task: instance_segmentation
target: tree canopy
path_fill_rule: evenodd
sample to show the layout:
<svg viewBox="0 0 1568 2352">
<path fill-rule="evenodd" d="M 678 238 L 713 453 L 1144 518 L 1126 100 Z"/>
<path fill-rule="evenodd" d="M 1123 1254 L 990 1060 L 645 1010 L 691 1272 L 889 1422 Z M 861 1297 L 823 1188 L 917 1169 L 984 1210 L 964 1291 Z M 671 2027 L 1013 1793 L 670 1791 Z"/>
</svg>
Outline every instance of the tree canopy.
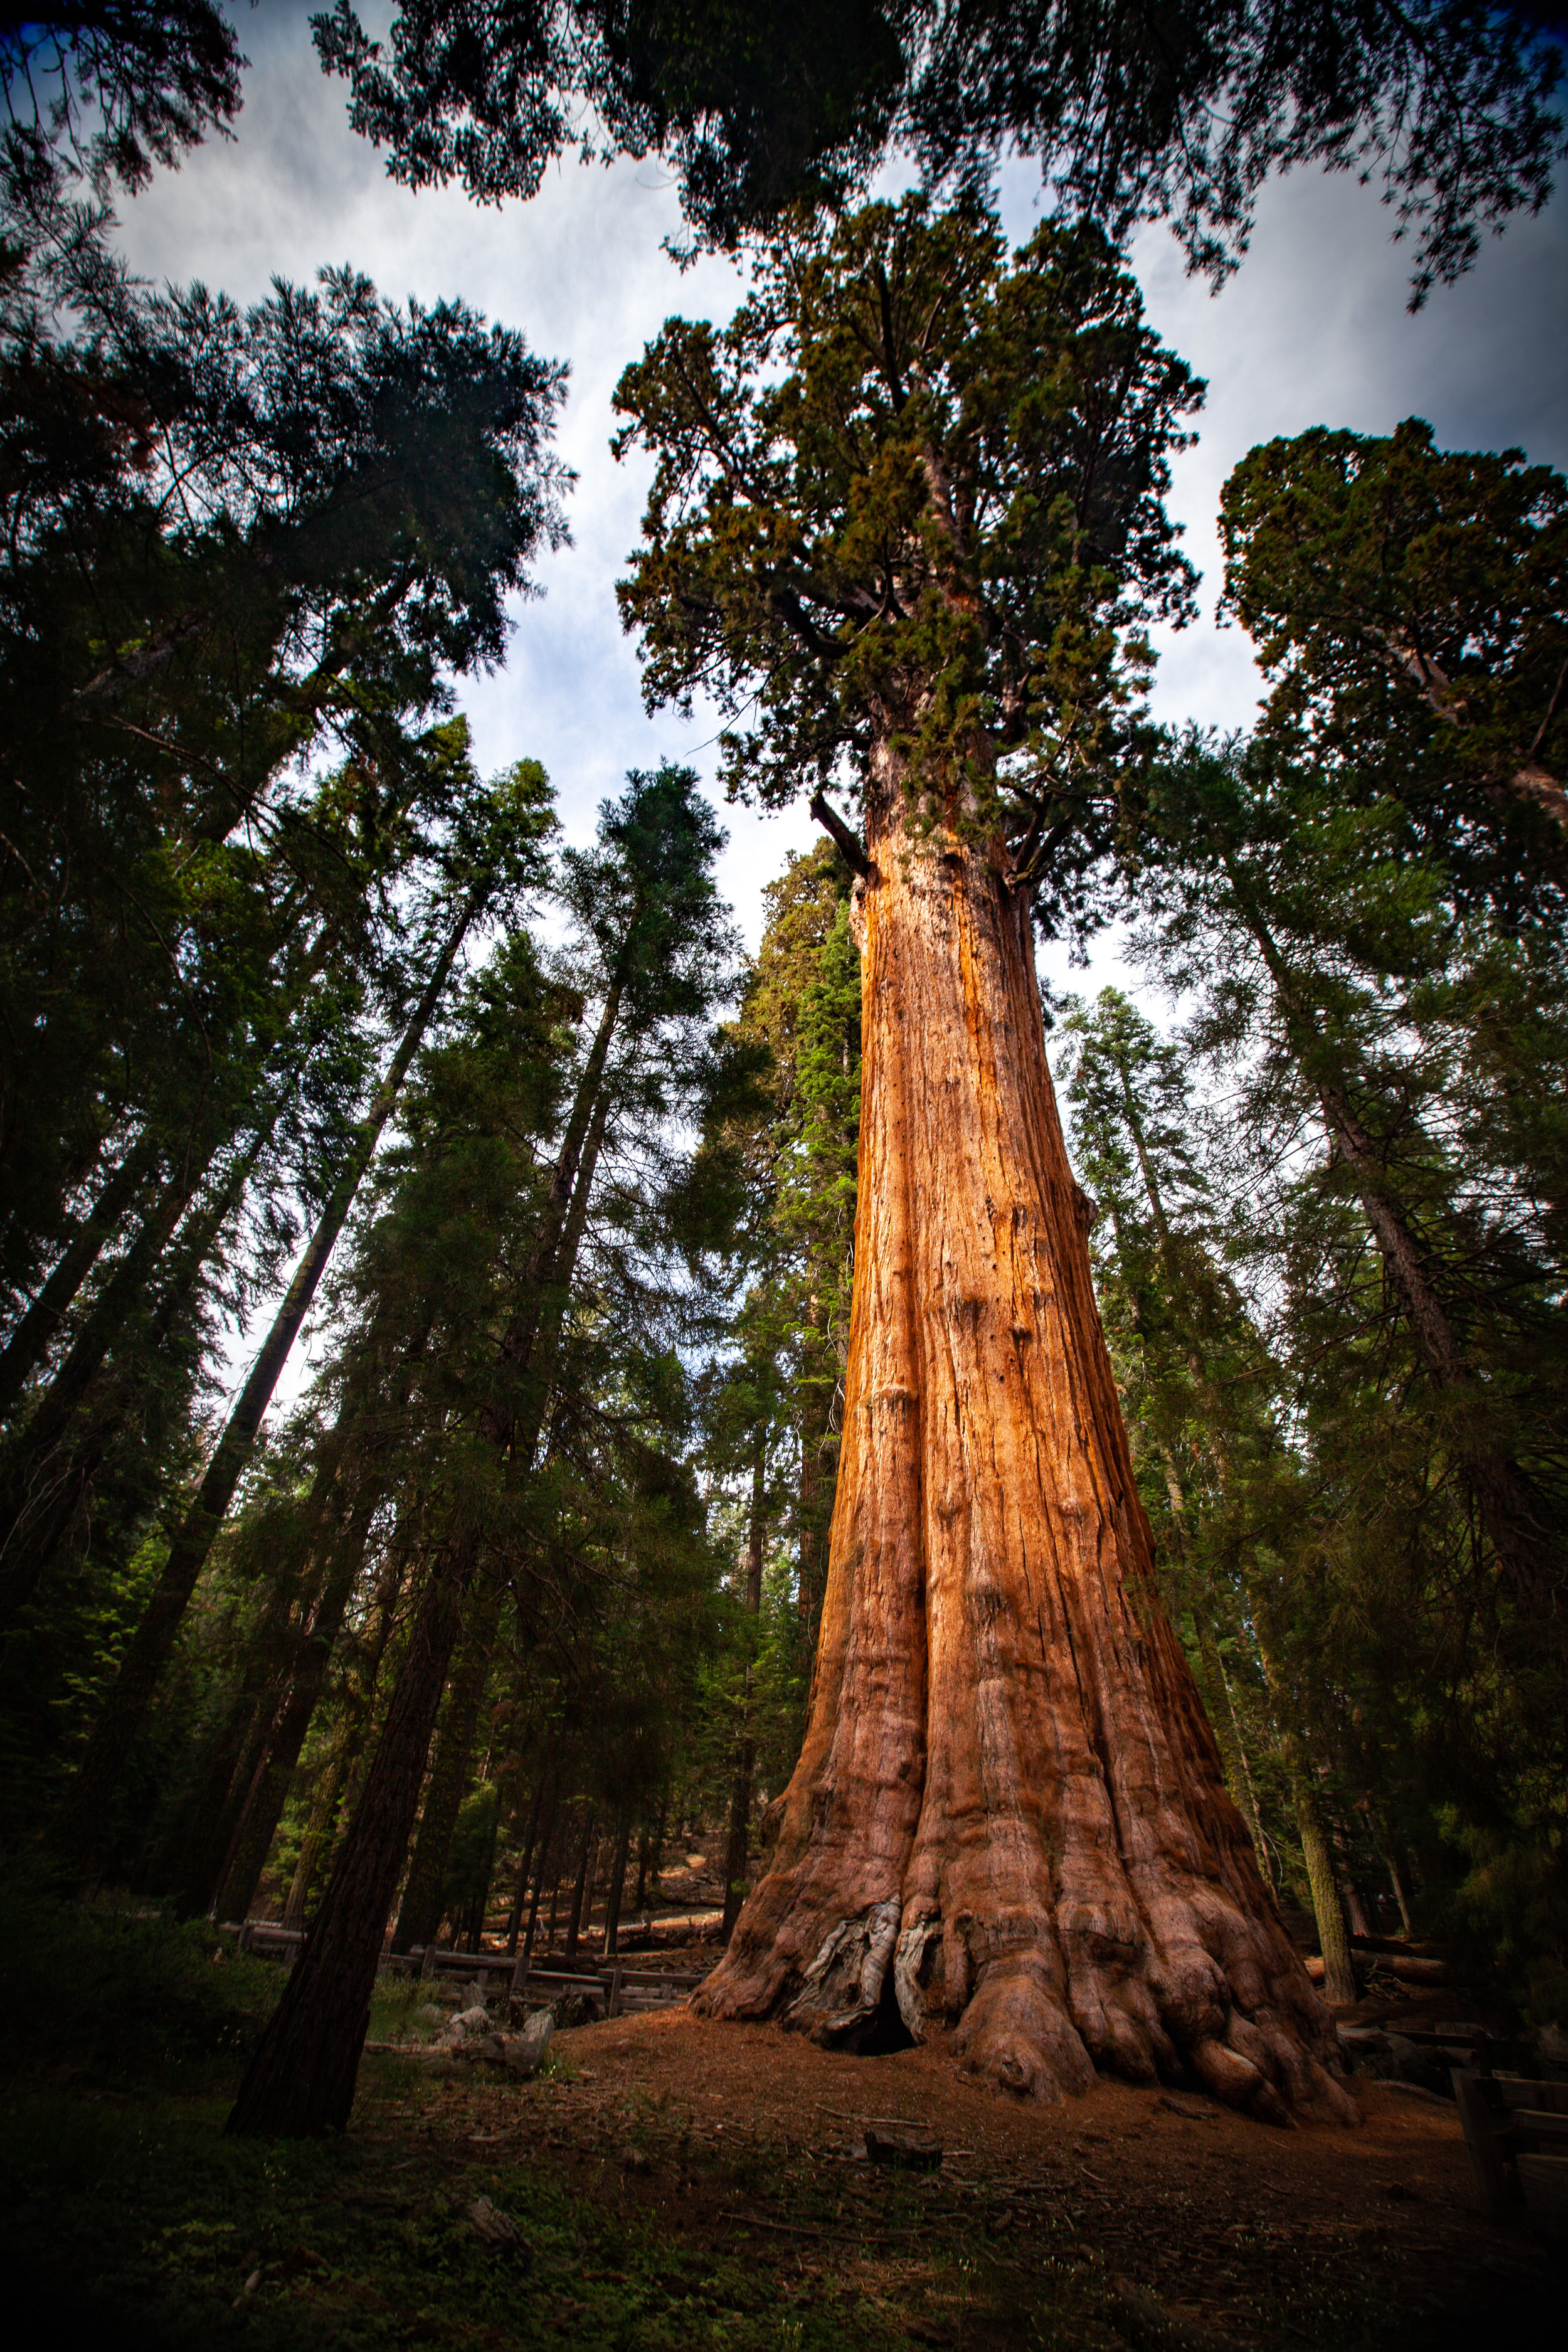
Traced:
<svg viewBox="0 0 1568 2352">
<path fill-rule="evenodd" d="M 563 151 L 661 152 L 679 173 L 687 215 L 700 235 L 726 245 L 796 202 L 845 202 L 894 142 L 910 144 L 934 182 L 989 172 L 1005 146 L 1038 160 L 1055 206 L 1124 235 L 1142 218 L 1170 219 L 1194 266 L 1221 276 L 1245 249 L 1258 193 L 1270 172 L 1312 162 L 1378 180 L 1415 247 L 1414 301 L 1469 266 L 1483 231 L 1546 201 L 1563 131 L 1550 102 L 1561 74 L 1562 25 L 1551 8 L 1436 0 L 1343 10 L 1317 0 L 1223 0 L 1223 5 L 1151 6 L 1146 0 L 892 0 L 673 7 L 643 0 L 411 0 L 384 42 L 368 37 L 352 0 L 312 19 L 323 65 L 350 80 L 353 125 L 388 151 L 389 170 L 416 187 L 456 177 L 481 201 L 533 194 L 547 163 Z"/>
<path fill-rule="evenodd" d="M 1100 231 L 1046 224 L 1012 257 L 989 208 L 973 199 L 939 212 L 917 194 L 825 225 L 806 218 L 765 248 L 752 297 L 725 329 L 673 320 L 618 385 L 619 450 L 646 446 L 658 459 L 641 545 L 619 593 L 624 618 L 642 634 L 649 706 L 707 692 L 729 718 L 752 717 L 721 739 L 729 788 L 775 805 L 809 782 L 865 790 L 879 824 L 901 797 L 883 755 L 907 772 L 914 800 L 991 831 L 1011 823 L 1021 867 L 1048 841 L 1046 889 L 1060 910 L 1115 825 L 1121 768 L 1138 762 L 1140 690 L 1150 659 L 1141 624 L 1188 614 L 1194 579 L 1162 503 L 1170 458 L 1202 389 L 1146 324 L 1137 288 Z"/>
<path fill-rule="evenodd" d="M 1349 794 L 1394 793 L 1456 873 L 1509 907 L 1558 905 L 1568 871 L 1568 799 L 1562 780 L 1568 757 L 1568 481 L 1520 452 L 1441 452 L 1429 425 L 1412 417 L 1385 438 L 1321 429 L 1254 448 L 1230 476 L 1220 503 L 1228 606 L 1257 640 L 1263 667 L 1275 677 L 1268 731 L 1330 768 Z"/>
</svg>

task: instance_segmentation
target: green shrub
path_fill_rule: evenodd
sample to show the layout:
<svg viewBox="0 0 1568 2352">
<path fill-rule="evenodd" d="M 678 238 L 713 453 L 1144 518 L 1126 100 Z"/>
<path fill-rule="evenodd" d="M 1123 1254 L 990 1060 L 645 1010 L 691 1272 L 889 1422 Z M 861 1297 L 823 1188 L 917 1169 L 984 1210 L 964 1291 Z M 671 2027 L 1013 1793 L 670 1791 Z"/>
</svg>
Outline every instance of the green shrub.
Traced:
<svg viewBox="0 0 1568 2352">
<path fill-rule="evenodd" d="M 189 2068 L 233 2070 L 237 2060 L 250 2048 L 282 1985 L 279 1966 L 224 1952 L 205 1924 L 178 1922 L 142 1911 L 125 1899 L 75 1899 L 62 1895 L 41 1874 L 12 1861 L 0 1887 L 0 2056 L 12 2080 L 88 2073 L 109 2087 Z"/>
</svg>

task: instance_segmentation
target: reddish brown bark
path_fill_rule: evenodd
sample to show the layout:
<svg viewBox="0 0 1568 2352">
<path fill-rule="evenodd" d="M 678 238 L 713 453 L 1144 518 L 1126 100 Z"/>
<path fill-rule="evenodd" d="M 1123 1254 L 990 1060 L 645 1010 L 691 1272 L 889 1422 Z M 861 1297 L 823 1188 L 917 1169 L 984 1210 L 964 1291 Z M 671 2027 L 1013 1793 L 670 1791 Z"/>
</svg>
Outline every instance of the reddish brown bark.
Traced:
<svg viewBox="0 0 1568 2352">
<path fill-rule="evenodd" d="M 1192 2077 L 1228 2102 L 1277 2119 L 1289 2108 L 1352 2119 L 1331 2027 L 1263 1886 L 1192 1678 L 1153 1591 L 1151 1545 L 1092 1293 L 1084 1228 L 1050 1084 L 1024 894 L 1011 889 L 995 857 L 943 833 L 922 845 L 894 824 L 870 843 L 876 874 L 862 891 L 865 1064 L 853 1308 L 838 1485 L 807 1738 L 784 1801 L 775 1857 L 696 2005 L 711 2016 L 780 2013 L 820 2040 L 853 2046 L 889 2023 L 890 2000 L 916 2038 L 948 2023 L 962 2063 L 1002 2089 L 1042 2102 L 1089 2087 L 1100 2066 L 1134 2080 Z"/>
</svg>

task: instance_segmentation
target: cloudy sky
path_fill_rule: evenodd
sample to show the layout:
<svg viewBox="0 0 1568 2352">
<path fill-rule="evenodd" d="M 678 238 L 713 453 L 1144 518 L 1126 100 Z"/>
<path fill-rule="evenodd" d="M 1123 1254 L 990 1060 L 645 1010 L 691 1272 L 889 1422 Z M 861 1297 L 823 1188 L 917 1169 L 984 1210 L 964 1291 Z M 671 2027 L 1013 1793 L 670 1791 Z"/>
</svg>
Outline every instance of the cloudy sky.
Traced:
<svg viewBox="0 0 1568 2352">
<path fill-rule="evenodd" d="M 482 772 L 532 754 L 550 769 L 568 836 L 590 835 L 597 804 L 630 768 L 675 757 L 712 776 L 716 717 L 644 713 L 634 646 L 620 634 L 612 587 L 637 540 L 648 467 L 610 459 L 611 394 L 621 370 L 671 312 L 728 318 L 742 290 L 734 270 L 711 259 L 682 276 L 660 248 L 680 224 L 674 189 L 657 163 L 559 167 L 530 205 L 481 210 L 455 190 L 411 195 L 388 181 L 380 157 L 346 127 L 343 86 L 321 75 L 308 35 L 310 0 L 265 0 L 239 18 L 250 67 L 235 138 L 209 144 L 123 209 L 123 245 L 134 265 L 153 279 L 202 280 L 246 303 L 263 298 L 274 275 L 308 282 L 321 267 L 352 262 L 393 299 L 460 297 L 573 367 L 560 448 L 581 478 L 570 504 L 574 544 L 541 565 L 542 598 L 521 608 L 504 670 L 461 685 Z M 1323 423 L 1377 434 L 1418 413 L 1447 446 L 1522 446 L 1534 458 L 1568 466 L 1568 201 L 1487 247 L 1475 271 L 1414 319 L 1405 312 L 1408 265 L 1374 193 L 1344 179 L 1299 173 L 1267 192 L 1248 258 L 1218 298 L 1187 277 L 1168 233 L 1147 231 L 1133 252 L 1153 323 L 1210 385 L 1198 445 L 1178 460 L 1172 504 L 1203 577 L 1204 623 L 1163 641 L 1154 706 L 1163 718 L 1232 727 L 1250 719 L 1260 685 L 1245 636 L 1213 624 L 1220 575 L 1214 523 L 1221 484 L 1254 443 Z M 724 887 L 753 946 L 760 929 L 762 887 L 815 830 L 802 810 L 767 816 L 728 808 Z M 1047 950 L 1042 966 L 1058 986 L 1136 985 L 1110 937 L 1085 973 Z M 1014 164 L 1000 187 L 1005 227 L 1021 241 L 1035 221 L 1038 175 Z M 279 1385 L 279 1405 L 291 1401 L 309 1374 L 309 1349 L 300 1349 Z M 227 1352 L 237 1379 L 255 1329 L 232 1337 Z"/>
<path fill-rule="evenodd" d="M 483 210 L 454 190 L 412 195 L 392 184 L 376 152 L 347 129 L 343 86 L 321 75 L 309 40 L 307 0 L 266 0 L 239 18 L 250 66 L 234 140 L 211 143 L 124 208 L 123 244 L 134 265 L 153 279 L 201 279 L 245 302 L 262 298 L 274 274 L 308 281 L 321 267 L 352 261 L 393 299 L 456 297 L 523 331 L 536 351 L 571 361 L 573 384 L 560 446 L 581 478 L 570 504 L 574 545 L 541 566 L 543 597 L 521 609 L 505 670 L 461 687 L 483 771 L 530 753 L 549 767 L 569 835 L 591 832 L 595 807 L 627 769 L 672 756 L 712 774 L 716 719 L 643 712 L 634 647 L 619 631 L 612 586 L 637 539 L 647 465 L 610 460 L 611 394 L 620 371 L 672 311 L 727 318 L 739 297 L 739 278 L 716 260 L 681 275 L 660 248 L 680 222 L 673 187 L 657 163 L 558 167 L 532 203 Z M 1407 264 L 1376 194 L 1345 179 L 1298 173 L 1268 191 L 1247 261 L 1218 298 L 1184 275 L 1179 252 L 1164 230 L 1145 233 L 1133 255 L 1154 325 L 1210 383 L 1199 445 L 1179 460 L 1173 497 L 1211 616 L 1220 581 L 1213 520 L 1226 475 L 1253 443 L 1321 423 L 1376 433 L 1419 413 L 1449 446 L 1523 446 L 1532 457 L 1568 465 L 1568 202 L 1488 246 L 1472 275 L 1413 319 L 1405 312 Z M 1234 726 L 1249 719 L 1259 686 L 1244 635 L 1205 624 L 1164 640 L 1155 703 L 1163 717 Z M 756 940 L 762 886 L 814 830 L 802 812 L 763 817 L 731 809 L 724 882 L 749 938 Z M 1016 238 L 1033 226 L 1038 178 L 1018 164 L 1003 176 L 1003 216 Z"/>
</svg>

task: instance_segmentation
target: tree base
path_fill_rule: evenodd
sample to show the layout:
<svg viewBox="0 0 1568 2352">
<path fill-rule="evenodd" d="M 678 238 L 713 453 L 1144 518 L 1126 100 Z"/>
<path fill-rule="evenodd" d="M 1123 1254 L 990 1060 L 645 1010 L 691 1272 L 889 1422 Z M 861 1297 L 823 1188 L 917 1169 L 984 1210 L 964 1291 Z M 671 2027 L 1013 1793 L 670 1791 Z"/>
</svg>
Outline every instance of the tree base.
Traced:
<svg viewBox="0 0 1568 2352">
<path fill-rule="evenodd" d="M 1161 1954 L 1149 1938 L 1110 1959 L 1068 1968 L 1054 1936 L 985 1962 L 963 2009 L 954 2010 L 942 1963 L 942 1925 L 925 1916 L 900 1933 L 898 1906 L 890 1900 L 834 1924 L 805 1969 L 779 1966 L 779 1946 L 759 1920 L 743 1919 L 728 1953 L 692 2000 L 697 2014 L 717 2019 L 776 2019 L 824 2047 L 868 2055 L 921 2042 L 946 2030 L 960 2069 L 1002 2095 L 1045 2106 L 1090 2091 L 1102 2074 L 1135 2084 L 1197 2090 L 1266 2124 L 1287 2126 L 1294 2120 L 1353 2126 L 1361 2115 L 1344 2085 L 1344 2067 L 1331 2018 L 1279 1927 L 1260 1937 L 1256 1921 L 1217 1906 L 1215 1925 L 1229 1940 L 1228 1969 L 1200 1945 Z M 1244 2007 L 1228 1991 L 1231 1970 L 1254 1979 L 1258 1999 Z"/>
</svg>

